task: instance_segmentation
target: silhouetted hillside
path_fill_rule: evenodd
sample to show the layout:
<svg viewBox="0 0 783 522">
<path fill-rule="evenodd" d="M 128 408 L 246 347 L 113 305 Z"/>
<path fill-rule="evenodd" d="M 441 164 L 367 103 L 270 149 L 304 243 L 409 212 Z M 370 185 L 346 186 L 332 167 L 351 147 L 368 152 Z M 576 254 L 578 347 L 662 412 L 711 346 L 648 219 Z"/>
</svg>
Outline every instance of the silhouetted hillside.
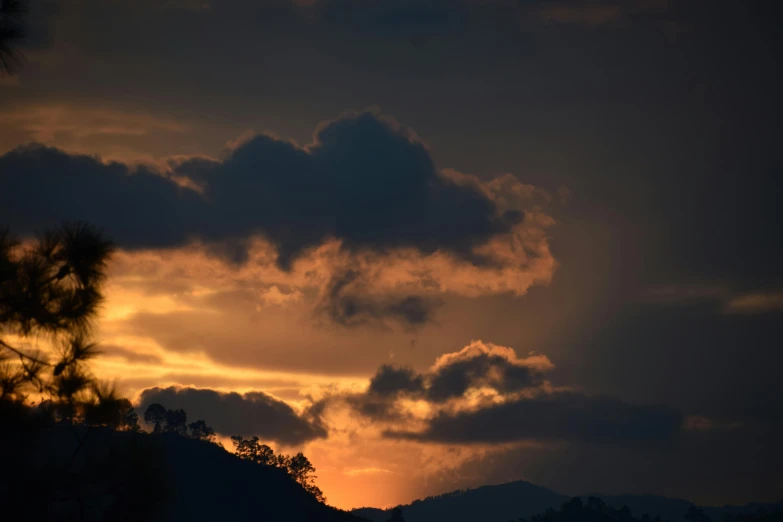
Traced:
<svg viewBox="0 0 783 522">
<path fill-rule="evenodd" d="M 557 509 L 572 497 L 557 493 L 545 488 L 523 481 L 518 481 L 499 485 L 484 486 L 474 489 L 459 491 L 415 501 L 408 505 L 401 505 L 405 522 L 505 522 L 522 518 L 528 519 L 549 509 Z M 684 515 L 692 503 L 686 500 L 649 495 L 624 495 L 612 496 L 594 494 L 609 506 L 618 509 L 625 505 L 636 517 L 645 514 L 674 522 L 685 522 Z M 771 512 L 783 509 L 783 502 L 776 504 L 750 504 L 743 506 L 704 507 L 704 512 L 715 522 L 721 522 L 727 516 L 757 513 L 761 508 Z M 374 522 L 384 522 L 390 517 L 390 511 L 373 508 L 358 508 L 354 513 Z"/>
<path fill-rule="evenodd" d="M 152 434 L 115 431 L 109 428 L 59 425 L 45 428 L 24 447 L 5 433 L 0 442 L 13 444 L 23 451 L 24 466 L 18 475 L 6 474 L 0 482 L 0 500 L 13 512 L 28 512 L 27 520 L 78 520 L 82 521 L 141 520 L 152 522 L 280 521 L 289 522 L 361 522 L 361 518 L 320 503 L 284 470 L 243 460 L 216 444 L 172 434 Z"/>
<path fill-rule="evenodd" d="M 319 503 L 284 471 L 278 468 L 264 466 L 241 460 L 217 445 L 181 437 L 164 435 L 165 455 L 173 486 L 173 496 L 162 519 L 170 522 L 221 521 L 241 522 L 246 521 L 287 521 L 360 522 L 361 518 Z"/>
</svg>

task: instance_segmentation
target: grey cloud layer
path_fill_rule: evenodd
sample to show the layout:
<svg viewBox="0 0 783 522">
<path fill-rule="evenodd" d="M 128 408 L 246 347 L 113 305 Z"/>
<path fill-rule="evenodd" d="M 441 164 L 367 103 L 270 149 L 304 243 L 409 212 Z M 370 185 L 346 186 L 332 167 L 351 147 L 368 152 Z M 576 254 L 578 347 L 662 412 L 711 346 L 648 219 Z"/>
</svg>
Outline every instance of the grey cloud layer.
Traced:
<svg viewBox="0 0 783 522">
<path fill-rule="evenodd" d="M 419 374 L 409 368 L 397 368 L 387 365 L 381 366 L 372 379 L 366 392 L 349 394 L 339 398 L 361 415 L 377 421 L 390 421 L 401 426 L 385 431 L 387 437 L 422 441 L 465 444 L 478 443 L 503 443 L 527 440 L 574 441 L 593 443 L 614 443 L 670 439 L 682 430 L 684 416 L 680 412 L 664 406 L 628 403 L 613 397 L 590 396 L 580 392 L 552 390 L 543 386 L 543 373 L 551 367 L 547 359 L 519 359 L 511 350 L 477 342 L 459 352 L 443 355 L 427 373 Z M 410 431 L 404 426 L 408 417 L 400 405 L 400 398 L 427 401 L 436 413 L 427 419 L 423 430 Z M 502 402 L 485 402 L 474 407 L 458 409 L 440 407 L 448 401 L 465 399 L 469 390 L 492 389 L 503 398 Z"/>
<path fill-rule="evenodd" d="M 531 399 L 525 398 L 483 408 L 475 411 L 452 414 L 443 413 L 430 420 L 425 431 L 420 433 L 388 432 L 388 436 L 417 440 L 452 443 L 500 443 L 532 439 L 541 440 L 571 440 L 600 443 L 614 443 L 628 441 L 663 440 L 671 438 L 681 430 L 683 415 L 675 410 L 661 406 L 628 404 L 614 398 L 590 397 L 580 393 L 568 392 L 541 395 Z"/>
<path fill-rule="evenodd" d="M 236 435 L 256 435 L 265 440 L 272 440 L 282 444 L 293 445 L 299 444 L 328 435 L 324 427 L 300 416 L 287 404 L 261 392 L 249 392 L 242 395 L 234 392 L 224 393 L 209 389 L 181 388 L 174 387 L 162 388 L 154 387 L 141 392 L 139 409 L 142 414 L 151 403 L 159 403 L 168 409 L 184 409 L 188 415 L 188 421 L 203 419 L 219 433 L 227 436 Z"/>
<path fill-rule="evenodd" d="M 524 220 L 520 211 L 499 211 L 495 203 L 476 187 L 460 184 L 439 174 L 426 147 L 407 130 L 395 122 L 372 113 L 350 114 L 319 127 L 313 144 L 304 148 L 260 134 L 230 151 L 222 162 L 200 157 L 172 160 L 166 176 L 143 167 L 133 168 L 121 163 L 104 164 L 95 158 L 68 154 L 59 150 L 36 145 L 19 148 L 0 157 L 0 222 L 23 234 L 30 234 L 65 220 L 84 220 L 104 228 L 109 236 L 126 248 L 179 246 L 194 240 L 204 241 L 213 254 L 240 265 L 247 260 L 247 238 L 262 234 L 278 249 L 277 265 L 286 270 L 307 249 L 336 237 L 346 250 L 382 253 L 403 246 L 427 254 L 442 250 L 477 266 L 490 262 L 472 249 Z M 385 325 L 387 319 L 411 328 L 428 323 L 440 304 L 439 300 L 408 294 L 381 297 L 365 291 L 362 271 L 347 269 L 334 275 L 318 308 L 330 322 L 343 326 Z M 201 186 L 202 192 L 181 186 L 175 181 L 185 178 Z"/>
<path fill-rule="evenodd" d="M 542 384 L 543 370 L 529 364 L 525 359 L 519 360 L 513 354 L 495 351 L 478 342 L 454 354 L 446 354 L 451 357 L 422 375 L 407 367 L 396 368 L 390 365 L 381 366 L 371 380 L 367 393 L 349 395 L 347 399 L 349 404 L 365 415 L 379 419 L 396 415 L 395 401 L 400 398 L 420 399 L 436 404 L 463 397 L 468 390 L 484 387 L 490 387 L 502 393 L 514 393 Z"/>
<path fill-rule="evenodd" d="M 241 241 L 251 234 L 264 234 L 279 248 L 278 264 L 287 268 L 303 250 L 332 237 L 340 238 L 349 249 L 413 247 L 427 254 L 441 248 L 470 258 L 471 248 L 523 219 L 514 211 L 498 216 L 494 202 L 471 188 L 457 185 L 439 175 L 425 146 L 413 139 L 406 130 L 369 113 L 344 117 L 319 128 L 314 146 L 306 149 L 265 136 L 258 136 L 234 150 L 224 162 L 196 159 L 175 165 L 175 175 L 188 177 L 206 186 L 203 195 L 176 185 L 173 181 L 141 168 L 134 171 L 118 162 L 106 166 L 95 159 L 37 146 L 21 148 L 0 157 L 0 221 L 28 233 L 65 219 L 83 219 L 104 227 L 123 247 L 153 247 L 177 245 L 194 238 L 221 242 L 237 249 L 233 257 L 242 259 Z"/>
<path fill-rule="evenodd" d="M 440 299 L 415 295 L 393 296 L 373 296 L 364 291 L 366 283 L 360 270 L 346 270 L 334 274 L 329 282 L 317 310 L 330 321 L 336 324 L 347 327 L 366 325 L 384 326 L 387 320 L 396 321 L 411 328 L 423 325 L 431 321 L 435 312 L 442 304 Z"/>
</svg>

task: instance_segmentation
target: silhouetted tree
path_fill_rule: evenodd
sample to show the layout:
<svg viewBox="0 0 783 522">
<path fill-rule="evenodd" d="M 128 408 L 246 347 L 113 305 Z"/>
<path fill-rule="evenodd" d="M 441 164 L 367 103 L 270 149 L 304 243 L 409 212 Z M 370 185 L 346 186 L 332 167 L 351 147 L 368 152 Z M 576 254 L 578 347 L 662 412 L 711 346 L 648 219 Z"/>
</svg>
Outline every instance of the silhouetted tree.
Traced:
<svg viewBox="0 0 783 522">
<path fill-rule="evenodd" d="M 24 401 L 31 392 L 41 395 L 49 394 L 53 411 L 59 419 L 72 422 L 79 419 L 95 383 L 85 363 L 98 354 L 95 344 L 87 340 L 102 299 L 101 285 L 105 277 L 106 264 L 113 250 L 113 244 L 104 238 L 101 232 L 83 223 L 66 224 L 54 231 L 46 231 L 32 243 L 23 246 L 5 227 L 0 229 L 0 399 Z M 50 361 L 47 352 L 25 349 L 23 344 L 34 344 L 38 339 L 52 341 L 58 352 L 56 361 Z"/>
<path fill-rule="evenodd" d="M 620 522 L 624 521 L 631 522 L 661 522 L 661 517 L 657 514 L 652 520 L 649 514 L 643 514 L 640 519 L 635 519 L 627 505 L 617 509 L 609 507 L 600 499 L 596 497 L 588 497 L 586 504 L 583 504 L 580 498 L 574 498 L 563 504 L 560 510 L 549 508 L 543 513 L 532 516 L 529 522 Z M 783 512 L 766 517 L 761 513 L 750 514 L 733 517 L 726 517 L 723 522 L 783 522 Z M 705 514 L 703 509 L 691 505 L 683 516 L 688 522 L 710 522 L 710 518 Z M 515 522 L 527 522 L 524 518 L 520 518 Z"/>
<path fill-rule="evenodd" d="M 192 438 L 209 442 L 214 442 L 215 438 L 215 433 L 214 429 L 207 425 L 204 420 L 198 420 L 189 424 L 190 432 Z"/>
<path fill-rule="evenodd" d="M 691 505 L 688 509 L 684 516 L 685 519 L 690 522 L 711 522 L 711 519 L 704 513 L 703 509 L 698 508 L 695 506 Z"/>
<path fill-rule="evenodd" d="M 613 518 L 621 522 L 633 522 L 634 518 L 630 510 L 627 506 L 623 505 L 620 509 L 613 511 Z"/>
<path fill-rule="evenodd" d="M 750 513 L 725 516 L 723 522 L 779 522 L 783 521 L 783 510 L 774 511 L 770 513 L 764 508 L 759 508 L 756 512 Z"/>
<path fill-rule="evenodd" d="M 93 400 L 86 404 L 84 418 L 86 424 L 93 426 L 106 426 L 119 431 L 139 431 L 138 417 L 134 410 L 132 405 L 127 398 L 118 397 L 114 388 L 100 385 L 95 385 L 93 389 Z"/>
<path fill-rule="evenodd" d="M 284 454 L 275 455 L 273 450 L 269 446 L 260 443 L 259 439 L 255 436 L 250 439 L 245 439 L 241 436 L 235 435 L 230 438 L 235 447 L 235 453 L 239 458 L 259 464 L 277 467 L 285 470 L 307 491 L 322 503 L 326 501 L 322 491 L 315 484 L 315 468 L 301 451 L 292 457 Z"/>
<path fill-rule="evenodd" d="M 593 496 L 589 496 L 587 499 L 587 504 L 586 506 L 589 511 L 602 513 L 606 511 L 606 506 L 605 502 L 601 499 L 597 497 Z"/>
<path fill-rule="evenodd" d="M 165 416 L 165 427 L 164 431 L 167 433 L 171 433 L 183 436 L 187 436 L 187 416 L 185 411 L 181 409 L 175 410 L 167 410 Z"/>
<path fill-rule="evenodd" d="M 163 432 L 166 421 L 166 408 L 157 403 L 154 403 L 149 405 L 144 414 L 144 419 L 145 423 L 154 425 L 153 433 L 158 434 Z"/>
<path fill-rule="evenodd" d="M 273 461 L 273 465 L 274 465 L 282 469 L 289 470 L 290 460 L 291 462 L 291 457 L 283 454 L 279 454 L 274 457 Z"/>
<path fill-rule="evenodd" d="M 580 497 L 574 497 L 569 501 L 565 503 L 562 507 L 562 513 L 567 516 L 572 514 L 577 515 L 581 515 L 584 510 L 585 510 L 584 505 Z"/>
<path fill-rule="evenodd" d="M 0 229 L 0 394 L 0 460 L 4 473 L 0 473 L 0 505 L 5 513 L 19 514 L 16 518 L 28 520 L 83 520 L 87 511 L 97 508 L 112 511 L 101 520 L 126 520 L 124 513 L 138 513 L 136 519 L 148 519 L 166 495 L 162 484 L 165 470 L 159 469 L 160 458 L 147 449 L 134 453 L 134 445 L 144 445 L 135 432 L 113 439 L 108 428 L 135 431 L 138 427 L 138 419 L 129 401 L 118 397 L 113 387 L 99 385 L 88 369 L 88 361 L 98 354 L 95 344 L 89 341 L 89 334 L 103 297 L 101 291 L 106 265 L 113 248 L 100 232 L 85 224 L 78 223 L 42 233 L 35 241 L 20 244 L 5 227 Z M 55 352 L 29 350 L 40 340 L 44 346 L 51 345 Z M 42 399 L 36 409 L 26 404 L 30 394 Z M 0 17 L 7 13 L 8 1 L 0 2 Z"/>
<path fill-rule="evenodd" d="M 322 491 L 316 486 L 314 481 L 318 477 L 314 475 L 316 470 L 304 454 L 300 452 L 287 460 L 287 469 L 290 475 L 319 501 L 324 502 L 325 498 Z"/>
<path fill-rule="evenodd" d="M 125 398 L 119 399 L 119 407 L 121 419 L 120 423 L 117 429 L 123 431 L 139 432 L 141 429 L 138 423 L 138 417 L 130 401 Z"/>
<path fill-rule="evenodd" d="M 16 47 L 26 35 L 26 26 L 27 0 L 0 0 L 0 74 L 13 74 L 21 63 L 22 58 Z"/>
<path fill-rule="evenodd" d="M 241 436 L 236 435 L 231 437 L 232 442 L 235 447 L 235 452 L 237 456 L 245 460 L 249 460 L 255 463 L 263 465 L 283 467 L 279 465 L 278 459 L 271 447 L 260 443 L 259 439 L 255 436 L 250 439 L 245 439 Z"/>
<path fill-rule="evenodd" d="M 390 517 L 386 522 L 405 522 L 403 515 L 402 509 L 399 507 L 394 507 L 391 512 L 391 516 Z"/>
<path fill-rule="evenodd" d="M 580 497 L 575 497 L 563 504 L 560 510 L 549 508 L 543 513 L 532 516 L 529 522 L 636 522 L 636 520 L 632 515 L 630 509 L 626 506 L 616 509 L 608 507 L 600 498 L 590 496 L 585 504 Z M 527 522 L 522 517 L 516 522 Z"/>
<path fill-rule="evenodd" d="M 187 415 L 185 411 L 181 409 L 173 410 L 167 410 L 162 404 L 154 403 L 149 405 L 144 414 L 145 423 L 154 425 L 153 434 L 170 433 L 182 436 L 187 436 L 188 432 Z"/>
</svg>

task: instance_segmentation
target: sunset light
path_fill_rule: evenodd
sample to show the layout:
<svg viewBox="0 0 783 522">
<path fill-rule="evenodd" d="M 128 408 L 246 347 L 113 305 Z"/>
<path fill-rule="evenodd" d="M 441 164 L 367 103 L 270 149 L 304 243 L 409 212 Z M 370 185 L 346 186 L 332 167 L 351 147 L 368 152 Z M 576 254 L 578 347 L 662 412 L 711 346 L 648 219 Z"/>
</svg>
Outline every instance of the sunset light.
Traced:
<svg viewBox="0 0 783 522">
<path fill-rule="evenodd" d="M 0 519 L 37 521 L 632 522 L 776 522 L 783 518 L 783 260 L 780 147 L 783 142 L 783 9 L 776 1 L 748 0 L 0 0 L 0 477 Z"/>
</svg>

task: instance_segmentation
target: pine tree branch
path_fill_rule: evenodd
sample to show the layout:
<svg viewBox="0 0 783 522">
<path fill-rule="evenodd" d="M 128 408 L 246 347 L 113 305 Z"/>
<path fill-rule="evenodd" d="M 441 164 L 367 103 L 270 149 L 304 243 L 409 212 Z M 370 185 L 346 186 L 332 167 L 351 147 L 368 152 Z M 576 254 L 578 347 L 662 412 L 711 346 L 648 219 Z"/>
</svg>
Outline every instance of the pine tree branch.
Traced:
<svg viewBox="0 0 783 522">
<path fill-rule="evenodd" d="M 29 360 L 36 363 L 48 366 L 52 366 L 52 364 L 48 362 L 38 359 L 35 357 L 25 353 L 22 351 L 10 345 L 1 339 L 0 340 L 0 346 L 1 346 L 15 353 L 21 358 Z"/>
</svg>

